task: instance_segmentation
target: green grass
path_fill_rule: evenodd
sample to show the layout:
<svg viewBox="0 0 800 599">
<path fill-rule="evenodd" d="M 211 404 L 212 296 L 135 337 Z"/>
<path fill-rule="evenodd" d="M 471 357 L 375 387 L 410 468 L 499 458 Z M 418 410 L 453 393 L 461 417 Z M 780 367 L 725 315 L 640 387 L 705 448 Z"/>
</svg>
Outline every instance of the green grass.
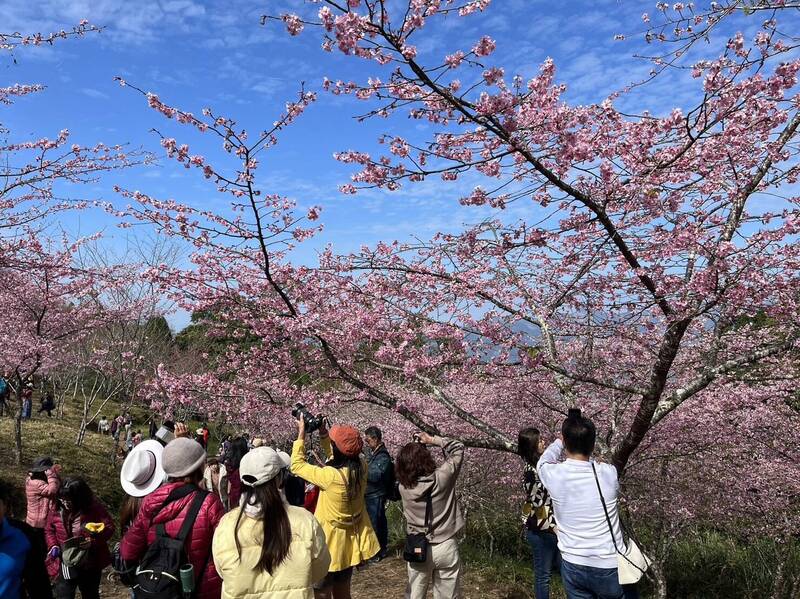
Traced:
<svg viewBox="0 0 800 599">
<path fill-rule="evenodd" d="M 9 417 L 0 418 L 0 459 L 4 465 L 2 473 L 4 479 L 13 482 L 23 488 L 30 464 L 38 457 L 49 456 L 62 466 L 62 477 L 77 476 L 85 478 L 97 496 L 115 514 L 124 496 L 120 487 L 118 471 L 110 464 L 113 440 L 110 435 L 102 436 L 91 430 L 87 432 L 82 446 L 76 446 L 75 441 L 80 421 L 80 407 L 77 401 L 71 401 L 65 406 L 63 419 L 40 416 L 22 422 L 23 459 L 20 466 L 15 466 L 14 451 L 14 420 Z M 109 408 L 109 416 L 113 413 Z"/>
<path fill-rule="evenodd" d="M 712 531 L 697 533 L 678 541 L 666 568 L 669 596 L 678 599 L 745 599 L 771 596 L 779 553 L 786 549 L 770 538 L 760 537 L 737 539 Z M 785 571 L 795 574 L 800 571 L 800 550 L 796 543 L 790 548 L 791 556 Z"/>
</svg>

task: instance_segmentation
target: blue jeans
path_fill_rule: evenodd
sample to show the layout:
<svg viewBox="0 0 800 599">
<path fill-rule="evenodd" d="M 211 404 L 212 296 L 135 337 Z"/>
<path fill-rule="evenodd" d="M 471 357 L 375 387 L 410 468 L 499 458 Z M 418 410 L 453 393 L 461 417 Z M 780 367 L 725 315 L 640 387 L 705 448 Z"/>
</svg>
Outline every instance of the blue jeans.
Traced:
<svg viewBox="0 0 800 599">
<path fill-rule="evenodd" d="M 531 548 L 535 580 L 534 587 L 536 599 L 549 599 L 551 571 L 560 569 L 561 563 L 561 556 L 557 546 L 557 538 L 555 534 L 538 531 L 527 530 L 527 540 Z"/>
<path fill-rule="evenodd" d="M 562 580 L 568 599 L 639 599 L 635 585 L 619 585 L 617 568 L 605 569 L 573 564 L 562 559 L 561 570 Z"/>
<path fill-rule="evenodd" d="M 365 502 L 366 508 L 380 545 L 380 552 L 378 557 L 382 558 L 387 555 L 388 539 L 388 525 L 385 508 L 386 499 L 383 497 L 366 497 Z"/>
</svg>

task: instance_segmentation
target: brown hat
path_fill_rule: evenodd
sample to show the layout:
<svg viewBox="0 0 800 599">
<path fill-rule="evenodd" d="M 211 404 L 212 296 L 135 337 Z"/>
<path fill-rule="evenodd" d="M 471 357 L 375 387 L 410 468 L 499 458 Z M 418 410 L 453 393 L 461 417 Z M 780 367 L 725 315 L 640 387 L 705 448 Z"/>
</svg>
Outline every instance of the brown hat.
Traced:
<svg viewBox="0 0 800 599">
<path fill-rule="evenodd" d="M 363 445 L 363 441 L 359 432 L 355 427 L 340 425 L 335 425 L 330 429 L 329 436 L 341 453 L 348 457 L 355 457 L 361 452 Z"/>
</svg>

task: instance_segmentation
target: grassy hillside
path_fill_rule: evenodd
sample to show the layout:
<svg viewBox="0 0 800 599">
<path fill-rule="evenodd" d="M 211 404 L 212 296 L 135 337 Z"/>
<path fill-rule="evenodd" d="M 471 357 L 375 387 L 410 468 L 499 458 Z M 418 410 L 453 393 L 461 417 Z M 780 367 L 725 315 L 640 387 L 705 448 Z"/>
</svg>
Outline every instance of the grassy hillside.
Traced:
<svg viewBox="0 0 800 599">
<path fill-rule="evenodd" d="M 0 419 L 0 461 L 4 464 L 1 473 L 2 477 L 23 487 L 29 466 L 37 457 L 50 456 L 62 466 L 62 476 L 80 476 L 85 478 L 100 499 L 108 506 L 112 513 L 116 513 L 124 495 L 120 487 L 118 470 L 111 465 L 111 454 L 114 442 L 110 435 L 101 435 L 95 432 L 96 427 L 92 426 L 86 435 L 82 446 L 76 446 L 75 441 L 80 422 L 81 404 L 74 398 L 65 405 L 63 418 L 48 418 L 43 414 L 23 422 L 23 462 L 21 466 L 15 466 L 14 453 L 13 418 L 7 416 Z M 134 429 L 145 429 L 145 411 L 135 409 L 131 412 L 134 419 Z M 117 414 L 120 407 L 108 403 L 106 413 L 109 418 Z M 37 405 L 36 397 L 33 405 Z"/>
</svg>

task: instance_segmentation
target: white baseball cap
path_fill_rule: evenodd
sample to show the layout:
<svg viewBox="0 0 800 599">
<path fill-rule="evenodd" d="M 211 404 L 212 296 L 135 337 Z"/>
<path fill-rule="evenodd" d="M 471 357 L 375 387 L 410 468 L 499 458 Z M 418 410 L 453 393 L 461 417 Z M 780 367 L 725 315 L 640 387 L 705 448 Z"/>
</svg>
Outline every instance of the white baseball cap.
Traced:
<svg viewBox="0 0 800 599">
<path fill-rule="evenodd" d="M 164 446 L 156 440 L 146 440 L 135 446 L 124 461 L 120 474 L 121 486 L 127 494 L 136 497 L 144 497 L 159 487 L 165 479 L 162 461 Z"/>
<path fill-rule="evenodd" d="M 285 468 L 289 468 L 291 464 L 291 458 L 289 454 L 283 451 L 278 449 L 276 452 L 280 458 L 283 463 L 283 467 Z"/>
<path fill-rule="evenodd" d="M 271 480 L 280 473 L 283 468 L 283 462 L 277 452 L 273 448 L 262 446 L 251 450 L 241 459 L 239 470 L 240 477 L 242 484 L 251 487 L 259 486 Z"/>
</svg>

